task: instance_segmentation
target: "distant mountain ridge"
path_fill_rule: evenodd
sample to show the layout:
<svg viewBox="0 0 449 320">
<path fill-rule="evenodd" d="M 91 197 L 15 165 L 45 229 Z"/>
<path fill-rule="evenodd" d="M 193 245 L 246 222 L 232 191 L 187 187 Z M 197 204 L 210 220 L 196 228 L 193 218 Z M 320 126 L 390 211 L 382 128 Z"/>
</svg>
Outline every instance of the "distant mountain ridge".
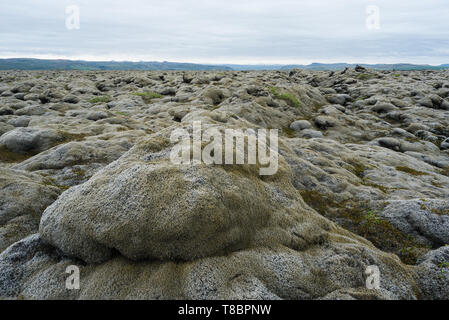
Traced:
<svg viewBox="0 0 449 320">
<path fill-rule="evenodd" d="M 166 62 L 153 62 L 105 61 L 94 61 L 72 60 L 52 60 L 42 59 L 20 58 L 13 58 L 11 59 L 0 59 L 0 70 L 94 70 L 92 71 L 101 70 L 232 70 L 231 68 L 223 66 L 218 66 L 188 63 Z"/>
<path fill-rule="evenodd" d="M 103 70 L 187 70 L 220 70 L 229 71 L 233 70 L 237 71 L 244 70 L 289 70 L 294 68 L 308 70 L 342 70 L 348 67 L 354 67 L 358 64 L 339 63 L 330 64 L 320 63 L 314 63 L 307 65 L 282 65 L 278 64 L 268 65 L 253 65 L 231 64 L 214 65 L 189 63 L 167 62 L 160 62 L 152 61 L 148 62 L 112 61 L 94 61 L 72 60 L 65 60 L 61 59 L 57 60 L 22 58 L 12 58 L 8 59 L 0 59 L 0 70 Z M 435 70 L 449 69 L 449 64 L 444 64 L 437 66 L 400 63 L 402 64 L 359 64 L 364 67 L 372 69 L 383 70 Z"/>
</svg>

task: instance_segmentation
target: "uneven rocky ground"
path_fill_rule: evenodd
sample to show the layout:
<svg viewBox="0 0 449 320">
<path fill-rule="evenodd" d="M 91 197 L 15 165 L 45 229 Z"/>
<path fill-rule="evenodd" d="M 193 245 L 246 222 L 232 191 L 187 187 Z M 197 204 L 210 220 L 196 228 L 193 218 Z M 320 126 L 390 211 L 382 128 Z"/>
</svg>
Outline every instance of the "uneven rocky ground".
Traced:
<svg viewBox="0 0 449 320">
<path fill-rule="evenodd" d="M 396 299 L 449 299 L 449 71 L 381 72 L 357 68 L 338 72 L 295 71 L 283 72 L 0 72 L 0 297 L 4 299 Z M 170 134 L 177 128 L 189 128 L 197 120 L 220 131 L 230 128 L 262 128 L 279 129 L 279 170 L 274 176 L 259 176 L 259 165 L 174 165 L 169 158 L 171 147 Z M 68 265 L 77 265 L 81 271 L 80 290 L 67 290 L 65 285 Z M 380 268 L 380 290 L 367 290 L 365 270 L 371 264 Z"/>
</svg>

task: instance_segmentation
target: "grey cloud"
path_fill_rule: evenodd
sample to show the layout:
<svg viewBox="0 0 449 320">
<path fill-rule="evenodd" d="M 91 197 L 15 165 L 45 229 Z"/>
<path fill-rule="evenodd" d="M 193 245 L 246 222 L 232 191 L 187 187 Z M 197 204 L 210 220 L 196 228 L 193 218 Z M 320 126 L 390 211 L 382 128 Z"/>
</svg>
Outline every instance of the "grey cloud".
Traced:
<svg viewBox="0 0 449 320">
<path fill-rule="evenodd" d="M 130 60 L 167 60 L 201 62 L 258 63 L 262 62 L 299 63 L 316 61 L 325 62 L 345 61 L 380 62 L 449 63 L 449 9 L 445 0 L 408 1 L 402 0 L 389 1 L 383 0 L 322 0 L 306 1 L 282 0 L 278 1 L 256 0 L 244 1 L 178 0 L 153 1 L 133 0 L 122 1 L 110 0 L 88 1 L 84 0 L 58 1 L 2 0 L 0 7 L 0 56 L 24 56 Z M 66 5 L 79 5 L 81 12 L 81 29 L 69 31 L 65 27 L 65 9 Z M 370 31 L 365 28 L 366 5 L 379 5 L 381 30 Z"/>
</svg>

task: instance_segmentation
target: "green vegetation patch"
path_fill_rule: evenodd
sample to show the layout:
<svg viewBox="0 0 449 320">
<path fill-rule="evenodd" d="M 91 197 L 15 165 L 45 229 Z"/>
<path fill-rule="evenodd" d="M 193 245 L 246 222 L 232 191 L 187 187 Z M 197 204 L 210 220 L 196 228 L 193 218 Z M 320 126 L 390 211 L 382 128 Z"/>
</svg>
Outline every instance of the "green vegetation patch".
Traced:
<svg viewBox="0 0 449 320">
<path fill-rule="evenodd" d="M 110 96 L 106 95 L 107 96 L 101 96 L 95 97 L 89 100 L 90 103 L 95 104 L 103 103 L 107 103 L 113 100 L 112 99 Z"/>
<path fill-rule="evenodd" d="M 161 94 L 153 92 L 135 92 L 134 95 L 139 96 L 143 99 L 144 102 L 148 104 L 154 99 L 162 98 L 163 97 Z"/>
<path fill-rule="evenodd" d="M 117 111 L 116 114 L 117 114 L 124 117 L 129 117 L 129 114 L 127 112 Z"/>
<path fill-rule="evenodd" d="M 299 100 L 293 94 L 286 92 L 280 92 L 280 89 L 276 87 L 270 87 L 270 91 L 275 98 L 278 99 L 286 101 L 291 107 L 293 107 L 297 108 L 301 106 L 301 104 Z"/>
<path fill-rule="evenodd" d="M 369 80 L 375 77 L 373 76 L 375 75 L 366 73 L 362 73 L 356 77 L 360 80 L 365 81 L 365 80 Z"/>
<path fill-rule="evenodd" d="M 411 236 L 404 234 L 396 228 L 389 222 L 376 214 L 364 203 L 350 201 L 336 202 L 331 195 L 325 195 L 313 190 L 299 190 L 304 201 L 322 215 L 337 223 L 344 228 L 369 240 L 379 249 L 397 254 L 404 263 L 413 265 L 416 264 L 418 258 L 427 252 L 429 248 L 415 241 Z"/>
<path fill-rule="evenodd" d="M 396 169 L 397 171 L 401 171 L 407 173 L 411 175 L 417 176 L 428 175 L 428 173 L 423 172 L 415 170 L 411 168 L 403 166 L 397 166 Z"/>
</svg>

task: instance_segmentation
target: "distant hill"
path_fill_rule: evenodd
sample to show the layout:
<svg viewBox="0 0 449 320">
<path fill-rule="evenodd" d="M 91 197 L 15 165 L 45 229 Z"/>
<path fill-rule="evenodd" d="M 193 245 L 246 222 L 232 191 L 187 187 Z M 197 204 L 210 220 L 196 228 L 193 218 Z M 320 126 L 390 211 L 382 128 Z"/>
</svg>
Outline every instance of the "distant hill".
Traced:
<svg viewBox="0 0 449 320">
<path fill-rule="evenodd" d="M 247 65 L 233 64 L 211 65 L 187 63 L 167 62 L 135 62 L 123 61 L 119 62 L 115 61 L 93 61 L 71 60 L 52 60 L 24 58 L 15 58 L 11 59 L 0 59 L 0 70 L 228 70 L 288 70 L 296 68 L 307 70 L 342 70 L 348 67 L 355 67 L 357 64 L 337 63 L 333 64 L 313 63 L 309 65 Z M 449 64 L 437 66 L 425 65 L 403 64 L 359 64 L 362 66 L 373 69 L 382 70 L 434 70 L 449 69 Z"/>
<path fill-rule="evenodd" d="M 379 70 L 400 70 L 404 71 L 411 70 L 438 70 L 445 69 L 449 68 L 449 65 L 444 65 L 436 66 L 426 65 L 404 64 L 358 64 L 366 68 L 374 69 Z M 342 70 L 348 67 L 354 68 L 357 64 L 338 63 L 334 64 L 329 64 L 313 63 L 309 65 L 288 65 L 281 68 L 283 70 L 288 70 L 296 68 L 300 69 L 311 70 Z"/>
<path fill-rule="evenodd" d="M 0 59 L 0 70 L 232 70 L 231 68 L 223 66 L 197 64 L 187 63 L 165 62 L 130 62 L 100 61 L 92 62 L 94 61 L 58 60 L 30 59 L 25 58 L 16 58 L 12 59 Z"/>
</svg>

